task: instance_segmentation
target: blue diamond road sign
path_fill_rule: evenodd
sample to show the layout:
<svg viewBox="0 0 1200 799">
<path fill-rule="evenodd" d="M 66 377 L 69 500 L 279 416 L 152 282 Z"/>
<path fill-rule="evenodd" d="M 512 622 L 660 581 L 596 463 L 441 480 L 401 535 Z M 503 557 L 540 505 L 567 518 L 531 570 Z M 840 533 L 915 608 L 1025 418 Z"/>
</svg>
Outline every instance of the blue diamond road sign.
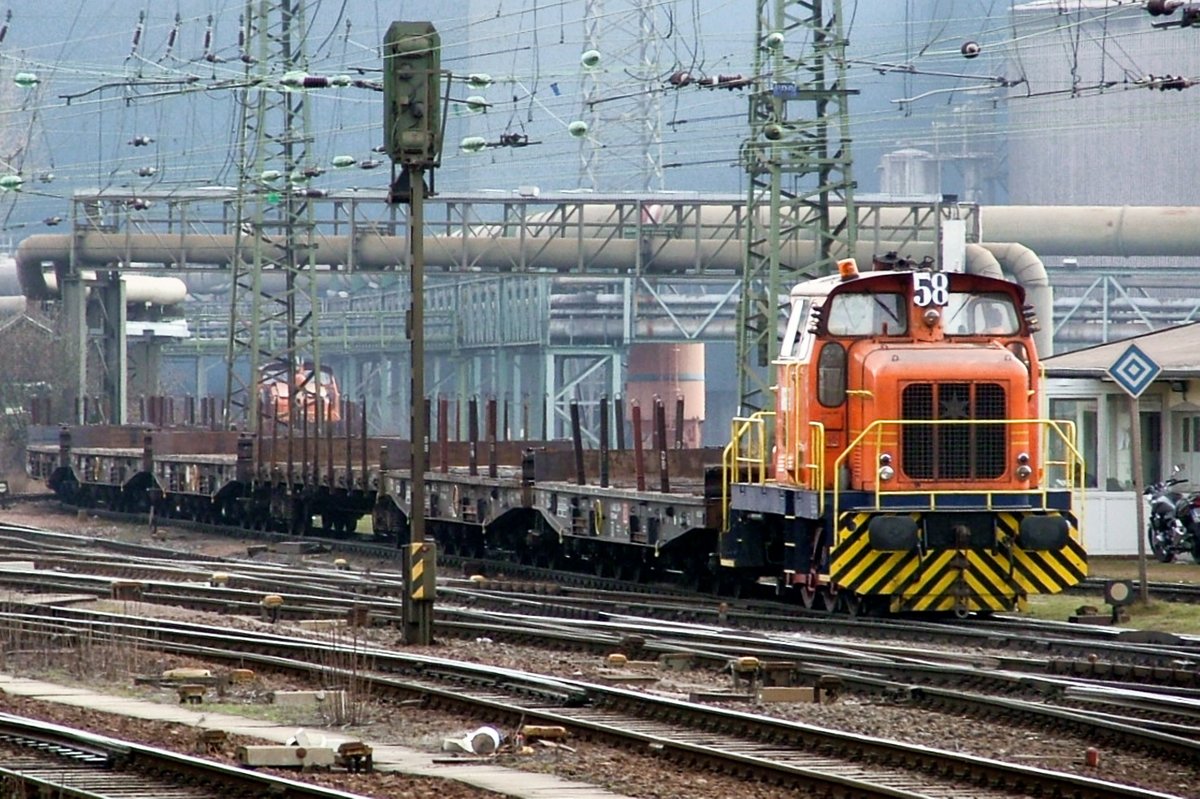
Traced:
<svg viewBox="0 0 1200 799">
<path fill-rule="evenodd" d="M 1112 364 L 1106 372 L 1133 398 L 1138 398 L 1154 380 L 1162 370 L 1158 364 L 1135 345 L 1130 345 Z"/>
</svg>

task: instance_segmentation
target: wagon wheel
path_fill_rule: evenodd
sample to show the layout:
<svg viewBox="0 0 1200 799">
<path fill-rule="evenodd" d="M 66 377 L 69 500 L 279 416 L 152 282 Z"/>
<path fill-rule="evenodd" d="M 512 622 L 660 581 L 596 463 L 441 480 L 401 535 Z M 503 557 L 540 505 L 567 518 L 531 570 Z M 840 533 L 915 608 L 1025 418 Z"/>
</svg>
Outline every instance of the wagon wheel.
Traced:
<svg viewBox="0 0 1200 799">
<path fill-rule="evenodd" d="M 852 618 L 857 617 L 861 614 L 863 607 L 862 597 L 850 591 L 842 591 L 837 594 L 837 602 L 838 608 Z"/>
</svg>

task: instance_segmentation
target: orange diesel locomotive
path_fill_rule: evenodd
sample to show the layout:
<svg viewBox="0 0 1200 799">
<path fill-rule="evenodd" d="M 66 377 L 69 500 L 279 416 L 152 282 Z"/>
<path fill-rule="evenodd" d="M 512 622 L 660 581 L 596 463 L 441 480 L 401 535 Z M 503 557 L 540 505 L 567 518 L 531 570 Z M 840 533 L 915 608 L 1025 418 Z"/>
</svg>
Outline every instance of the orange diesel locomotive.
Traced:
<svg viewBox="0 0 1200 799">
<path fill-rule="evenodd" d="M 790 315 L 777 363 L 776 411 L 734 420 L 734 439 L 725 454 L 727 525 L 720 535 L 720 564 L 747 579 L 774 578 L 784 592 L 795 592 L 806 605 L 856 612 L 948 611 L 961 614 L 1015 609 L 1032 593 L 1057 593 L 1086 577 L 1086 559 L 1072 505 L 1083 469 L 1070 423 L 1039 418 L 1039 365 L 1032 336 L 1037 324 L 1020 286 L 1002 279 L 970 274 L 888 269 L 859 274 L 853 259 L 839 263 L 840 274 L 801 283 L 792 290 Z"/>
</svg>

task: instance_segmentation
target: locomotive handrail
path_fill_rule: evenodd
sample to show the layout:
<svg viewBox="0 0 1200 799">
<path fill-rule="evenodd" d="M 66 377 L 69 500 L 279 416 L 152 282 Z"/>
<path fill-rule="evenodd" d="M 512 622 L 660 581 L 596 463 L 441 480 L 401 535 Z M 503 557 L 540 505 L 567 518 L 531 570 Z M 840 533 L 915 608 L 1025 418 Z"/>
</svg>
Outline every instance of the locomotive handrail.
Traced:
<svg viewBox="0 0 1200 799">
<path fill-rule="evenodd" d="M 826 502 L 824 453 L 825 449 L 825 431 L 824 426 L 821 422 L 809 421 L 810 431 L 810 458 L 800 466 L 808 472 L 809 481 L 808 487 L 816 491 L 818 504 L 818 514 L 823 516 Z"/>
<path fill-rule="evenodd" d="M 893 428 L 899 430 L 908 425 L 936 426 L 1037 425 L 1042 433 L 1043 452 L 1053 440 L 1062 443 L 1064 450 L 1064 460 L 1048 460 L 1044 454 L 1041 459 L 1041 474 L 1036 491 L 1041 494 L 1045 506 L 1052 480 L 1045 467 L 1063 467 L 1062 487 L 1074 494 L 1082 481 L 1084 460 L 1075 445 L 1073 422 L 1048 419 L 920 420 L 880 419 L 873 421 L 856 436 L 835 459 L 833 471 L 833 518 L 836 522 L 839 517 L 843 470 L 846 460 L 870 435 L 874 434 L 876 451 L 880 448 L 884 429 Z M 874 481 L 875 509 L 882 509 L 882 495 L 957 495 L 970 494 L 1003 495 L 1028 494 L 1030 490 L 1009 488 L 985 489 L 975 488 L 969 489 L 885 490 L 877 475 Z M 931 499 L 931 508 L 936 507 L 936 500 Z"/>
<path fill-rule="evenodd" d="M 746 468 L 746 483 L 766 484 L 768 474 L 767 421 L 775 416 L 774 411 L 759 411 L 748 417 L 734 417 L 731 422 L 731 433 L 730 442 L 723 451 L 722 460 L 722 530 L 728 532 L 729 526 L 730 488 L 733 481 L 737 480 L 741 469 Z"/>
</svg>

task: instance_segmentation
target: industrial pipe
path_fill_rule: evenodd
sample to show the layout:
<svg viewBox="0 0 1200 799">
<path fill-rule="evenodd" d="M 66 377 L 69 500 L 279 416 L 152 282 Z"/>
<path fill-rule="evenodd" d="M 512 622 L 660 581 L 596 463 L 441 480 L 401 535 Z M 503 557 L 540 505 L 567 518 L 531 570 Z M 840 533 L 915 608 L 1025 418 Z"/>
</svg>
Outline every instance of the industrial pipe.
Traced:
<svg viewBox="0 0 1200 799">
<path fill-rule="evenodd" d="M 1033 335 L 1039 357 L 1046 357 L 1053 354 L 1053 296 L 1044 264 L 1032 249 L 1020 243 L 984 243 L 984 247 L 995 256 L 997 260 L 1026 290 L 1026 298 L 1033 307 L 1041 323 L 1040 330 Z"/>
</svg>

